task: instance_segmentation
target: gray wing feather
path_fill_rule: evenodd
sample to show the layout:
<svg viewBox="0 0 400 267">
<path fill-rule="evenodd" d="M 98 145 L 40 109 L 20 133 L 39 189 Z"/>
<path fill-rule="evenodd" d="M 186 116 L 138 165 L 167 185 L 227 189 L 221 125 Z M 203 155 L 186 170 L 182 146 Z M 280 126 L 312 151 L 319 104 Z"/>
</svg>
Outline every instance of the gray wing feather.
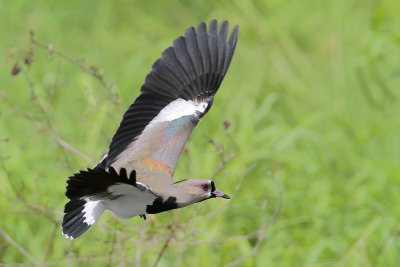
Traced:
<svg viewBox="0 0 400 267">
<path fill-rule="evenodd" d="M 185 31 L 185 35 L 178 38 L 174 41 L 172 46 L 165 50 L 160 58 L 153 65 L 152 70 L 147 76 L 141 90 L 141 94 L 126 112 L 120 125 L 112 140 L 106 161 L 106 166 L 121 167 L 140 169 L 141 160 L 148 157 L 164 162 L 172 169 L 172 175 L 180 153 L 198 121 L 198 112 L 191 114 L 183 113 L 181 117 L 174 115 L 171 120 L 157 120 L 163 110 L 177 100 L 191 101 L 198 103 L 206 101 L 211 107 L 211 100 L 218 89 L 226 73 L 235 49 L 238 33 L 238 26 L 234 27 L 228 40 L 228 22 L 223 21 L 219 30 L 217 20 L 212 20 L 208 30 L 205 23 L 201 22 L 196 29 L 192 27 Z M 201 117 L 209 110 L 207 109 L 199 116 Z M 179 112 L 180 108 L 177 106 L 175 111 Z"/>
</svg>

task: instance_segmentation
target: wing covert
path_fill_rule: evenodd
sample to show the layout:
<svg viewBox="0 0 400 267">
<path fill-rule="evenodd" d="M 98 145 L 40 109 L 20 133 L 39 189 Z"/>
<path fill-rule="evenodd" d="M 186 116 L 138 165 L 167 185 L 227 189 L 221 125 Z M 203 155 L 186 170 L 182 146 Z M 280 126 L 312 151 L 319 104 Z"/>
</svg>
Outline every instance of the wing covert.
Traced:
<svg viewBox="0 0 400 267">
<path fill-rule="evenodd" d="M 207 112 L 212 103 L 213 97 L 220 85 L 226 73 L 235 49 L 238 35 L 238 26 L 234 26 L 228 40 L 228 21 L 222 22 L 218 31 L 218 21 L 212 20 L 208 29 L 205 23 L 201 22 L 196 29 L 192 27 L 186 30 L 185 35 L 177 38 L 172 45 L 163 52 L 161 57 L 153 64 L 151 72 L 147 75 L 139 96 L 124 115 L 120 125 L 110 144 L 106 166 L 140 169 L 141 160 L 150 158 L 164 163 L 172 170 L 170 175 L 172 175 L 176 166 L 176 162 L 188 138 L 201 117 Z"/>
</svg>

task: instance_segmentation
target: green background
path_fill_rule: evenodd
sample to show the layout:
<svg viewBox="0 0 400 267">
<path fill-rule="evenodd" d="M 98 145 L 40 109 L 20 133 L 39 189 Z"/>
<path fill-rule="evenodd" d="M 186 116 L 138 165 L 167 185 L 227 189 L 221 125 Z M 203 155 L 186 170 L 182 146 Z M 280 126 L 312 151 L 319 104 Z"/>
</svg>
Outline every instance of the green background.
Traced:
<svg viewBox="0 0 400 267">
<path fill-rule="evenodd" d="M 0 264 L 15 266 L 339 266 L 400 266 L 400 173 L 400 93 L 400 1 L 345 0 L 331 1 L 91 1 L 17 1 L 0 1 L 0 244 Z M 178 164 L 176 179 L 188 177 L 212 177 L 220 189 L 231 196 L 232 200 L 214 199 L 183 209 L 149 216 L 146 222 L 139 218 L 119 219 L 107 211 L 86 234 L 73 241 L 65 239 L 60 233 L 60 223 L 66 199 L 64 195 L 66 178 L 77 170 L 93 166 L 106 151 L 123 113 L 139 93 L 139 89 L 154 60 L 188 27 L 214 18 L 240 25 L 239 40 L 231 66 L 210 112 L 197 127 Z M 45 48 L 30 43 L 29 30 L 34 32 L 36 40 Z M 15 63 L 22 69 L 17 76 L 10 75 Z M 30 50 L 33 54 L 30 66 L 23 63 Z"/>
</svg>

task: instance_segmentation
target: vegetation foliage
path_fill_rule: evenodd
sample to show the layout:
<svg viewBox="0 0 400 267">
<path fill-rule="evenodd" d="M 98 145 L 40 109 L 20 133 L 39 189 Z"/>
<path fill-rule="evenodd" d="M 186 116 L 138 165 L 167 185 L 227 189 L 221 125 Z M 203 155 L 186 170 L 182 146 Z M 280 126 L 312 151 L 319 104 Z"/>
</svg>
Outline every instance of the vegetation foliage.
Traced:
<svg viewBox="0 0 400 267">
<path fill-rule="evenodd" d="M 400 102 L 399 98 L 400 72 L 400 2 L 392 0 L 284 1 L 261 0 L 241 1 L 55 1 L 0 1 L 1 40 L 0 90 L 0 266 L 333 266 L 399 266 L 400 196 L 399 192 L 400 148 Z M 92 167 L 105 152 L 123 113 L 135 98 L 153 62 L 187 27 L 214 18 L 240 25 L 239 42 L 229 71 L 217 95 L 212 110 L 197 127 L 178 164 L 176 179 L 188 177 L 212 177 L 220 189 L 232 196 L 232 200 L 210 200 L 184 209 L 148 216 L 147 222 L 139 218 L 119 219 L 107 212 L 86 234 L 72 242 L 61 235 L 60 223 L 66 198 L 64 194 L 66 178 L 80 169 Z"/>
</svg>

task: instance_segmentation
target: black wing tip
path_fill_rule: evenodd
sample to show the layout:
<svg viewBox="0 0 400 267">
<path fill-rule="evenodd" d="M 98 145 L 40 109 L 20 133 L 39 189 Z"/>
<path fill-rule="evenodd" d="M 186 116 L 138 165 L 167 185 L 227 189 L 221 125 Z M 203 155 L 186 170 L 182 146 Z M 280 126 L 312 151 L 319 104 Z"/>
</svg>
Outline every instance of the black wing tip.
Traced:
<svg viewBox="0 0 400 267">
<path fill-rule="evenodd" d="M 207 31 L 209 33 L 214 31 L 214 30 L 218 32 L 218 25 L 219 23 L 217 19 L 214 19 L 209 22 L 209 27 Z M 234 38 L 236 41 L 238 37 L 239 28 L 239 26 L 238 24 L 234 24 L 230 32 L 230 38 Z M 219 29 L 227 33 L 229 33 L 229 26 L 230 24 L 228 20 L 223 20 L 221 21 Z M 205 26 L 207 25 L 205 21 L 201 22 L 197 25 Z"/>
<path fill-rule="evenodd" d="M 239 25 L 234 25 L 229 36 L 229 21 L 223 20 L 218 27 L 218 20 L 214 19 L 208 23 L 208 29 L 206 22 L 202 21 L 198 23 L 196 28 L 192 26 L 186 29 L 185 34 L 175 39 L 172 46 L 167 48 L 162 54 L 162 57 L 153 64 L 152 70 L 147 76 L 141 90 L 142 94 L 146 94 L 170 96 L 173 99 L 182 98 L 186 100 L 193 100 L 200 97 L 207 97 L 216 93 L 226 73 L 235 49 L 238 36 Z M 208 40 L 215 37 L 220 47 L 216 47 L 217 44 L 213 44 Z M 205 46 L 200 47 L 200 44 Z M 214 52 L 219 49 L 219 52 Z"/>
<path fill-rule="evenodd" d="M 234 40 L 235 45 L 237 42 L 239 31 L 239 25 L 234 25 L 231 32 L 230 40 Z"/>
<path fill-rule="evenodd" d="M 196 30 L 194 26 L 191 26 L 185 30 L 185 33 L 184 38 L 188 38 L 186 37 L 189 36 L 194 33 L 196 33 Z M 177 40 L 179 38 L 178 36 Z M 183 37 L 182 35 L 181 37 Z"/>
<path fill-rule="evenodd" d="M 207 31 L 207 24 L 203 21 L 202 21 L 198 23 L 197 27 L 197 31 Z"/>
<path fill-rule="evenodd" d="M 109 151 L 104 169 L 114 163 L 118 157 L 143 131 L 153 118 L 157 116 L 162 109 L 173 101 L 179 98 L 186 100 L 202 101 L 215 95 L 227 71 L 234 53 L 238 35 L 238 25 L 234 26 L 228 38 L 228 21 L 224 20 L 219 24 L 218 20 L 214 19 L 207 23 L 203 21 L 199 22 L 196 28 L 190 27 L 186 30 L 184 35 L 175 39 L 173 45 L 164 50 L 160 58 L 153 63 L 151 72 L 146 76 L 145 81 L 141 89 L 141 94 L 127 111 L 109 147 Z M 185 35 L 193 37 L 190 42 L 187 42 Z M 227 33 L 225 37 L 220 34 L 222 28 Z M 145 110 L 142 108 L 152 106 L 153 110 Z M 190 43 L 190 50 L 187 44 Z"/>
<path fill-rule="evenodd" d="M 66 204 L 64 210 L 64 214 L 62 222 L 62 234 L 67 238 L 72 240 L 83 234 L 87 230 L 92 226 L 85 221 L 84 212 L 83 212 L 86 201 L 82 199 L 73 199 Z"/>
</svg>

